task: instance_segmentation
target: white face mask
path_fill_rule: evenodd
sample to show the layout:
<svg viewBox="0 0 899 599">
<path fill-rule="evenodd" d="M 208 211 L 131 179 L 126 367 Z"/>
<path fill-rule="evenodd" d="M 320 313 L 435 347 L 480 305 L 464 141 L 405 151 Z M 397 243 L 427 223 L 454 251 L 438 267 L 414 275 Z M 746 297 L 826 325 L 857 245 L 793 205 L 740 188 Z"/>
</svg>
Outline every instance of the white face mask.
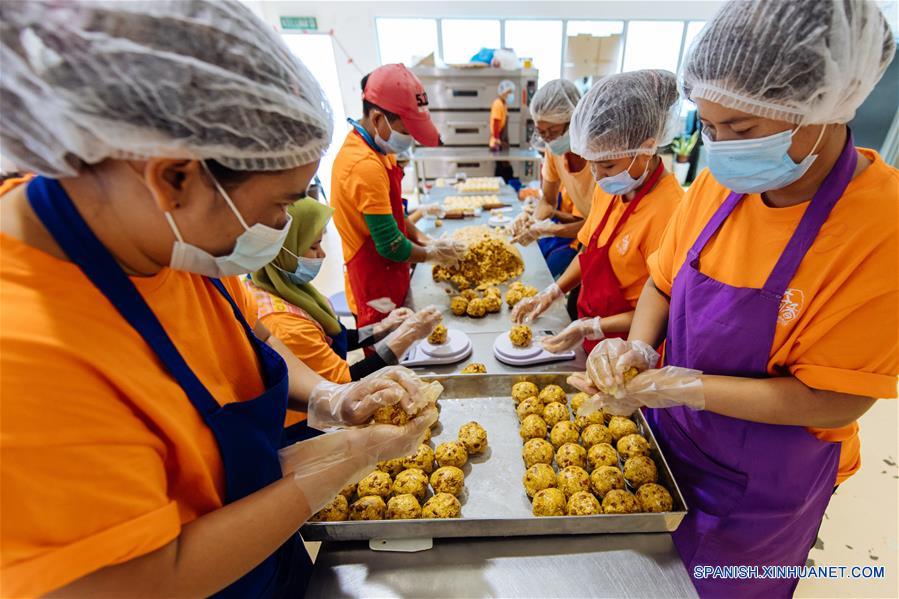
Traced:
<svg viewBox="0 0 899 599">
<path fill-rule="evenodd" d="M 291 216 L 282 229 L 277 229 L 258 223 L 249 227 L 227 193 L 204 164 L 204 168 L 217 189 L 244 229 L 237 239 L 233 250 L 225 256 L 214 256 L 198 247 L 185 242 L 170 212 L 164 213 L 176 238 L 174 243 L 170 265 L 171 269 L 189 272 L 214 278 L 248 273 L 258 270 L 273 260 L 278 254 L 288 234 L 291 222 Z"/>
<path fill-rule="evenodd" d="M 618 174 L 600 179 L 597 182 L 602 189 L 607 193 L 611 195 L 623 195 L 632 191 L 641 185 L 646 178 L 650 161 L 648 161 L 643 173 L 638 179 L 632 178 L 629 173 L 629 169 L 633 166 L 637 156 L 635 155 L 630 164 L 622 171 Z"/>
<path fill-rule="evenodd" d="M 413 139 L 411 135 L 401 133 L 393 129 L 388 122 L 388 127 L 390 131 L 388 139 L 382 139 L 376 128 L 375 142 L 378 147 L 384 152 L 388 154 L 400 154 L 407 151 L 412 147 Z"/>
</svg>

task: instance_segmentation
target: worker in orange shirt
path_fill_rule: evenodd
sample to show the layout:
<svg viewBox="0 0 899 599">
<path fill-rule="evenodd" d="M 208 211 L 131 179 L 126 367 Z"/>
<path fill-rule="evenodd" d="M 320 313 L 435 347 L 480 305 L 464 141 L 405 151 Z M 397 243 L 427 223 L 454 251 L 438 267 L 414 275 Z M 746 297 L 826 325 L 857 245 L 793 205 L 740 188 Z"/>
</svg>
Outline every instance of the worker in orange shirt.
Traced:
<svg viewBox="0 0 899 599">
<path fill-rule="evenodd" d="M 899 356 L 899 173 L 871 149 L 857 148 L 847 125 L 895 56 L 895 38 L 874 2 L 795 1 L 727 2 L 699 34 L 684 65 L 684 92 L 698 107 L 709 166 L 693 184 L 649 262 L 651 276 L 640 297 L 628 340 L 605 340 L 587 359 L 596 388 L 579 375 L 571 381 L 598 395 L 589 403 L 617 415 L 642 407 L 690 509 L 672 538 L 701 597 L 790 597 L 799 577 L 754 579 L 703 577 L 704 568 L 744 566 L 804 567 L 834 488 L 859 468 L 858 418 L 879 398 L 896 398 Z M 665 338 L 665 368 L 656 369 L 658 355 L 651 349 Z"/>
<path fill-rule="evenodd" d="M 508 104 L 516 92 L 516 84 L 510 80 L 502 80 L 497 86 L 497 96 L 492 102 L 489 116 L 490 136 L 488 147 L 495 152 L 506 150 L 510 148 L 508 129 Z M 502 177 L 506 183 L 515 176 L 509 161 L 496 161 L 494 174 L 498 177 Z"/>
<path fill-rule="evenodd" d="M 266 23 L 237 1 L 150 3 L 0 3 L 3 116 L 0 126 L 4 154 L 23 171 L 39 175 L 5 190 L 0 201 L 0 397 L 0 489 L 0 595 L 6 597 L 59 596 L 302 596 L 312 565 L 298 530 L 303 523 L 379 461 L 412 453 L 437 415 L 420 381 L 406 369 L 392 367 L 358 382 L 337 385 L 306 367 L 258 321 L 254 304 L 236 275 L 257 270 L 280 253 L 291 222 L 286 210 L 306 189 L 330 140 L 333 124 L 321 87 Z M 341 429 L 289 446 L 282 437 L 287 405 L 309 413 L 310 423 Z M 384 404 L 425 412 L 405 426 L 365 425 Z"/>
<path fill-rule="evenodd" d="M 440 143 L 439 135 L 430 118 L 426 93 L 419 80 L 403 64 L 388 64 L 377 69 L 362 79 L 363 117 L 360 121 L 348 119 L 352 127 L 333 163 L 331 196 L 335 224 L 341 237 L 345 264 L 348 296 L 352 296 L 356 309 L 357 326 L 363 327 L 380 321 L 394 308 L 403 305 L 410 286 L 410 264 L 423 262 L 452 263 L 461 258 L 465 245 L 447 238 L 432 239 L 422 234 L 408 221 L 404 210 L 401 185 L 403 170 L 397 166 L 396 156 L 411 148 L 413 139 L 426 146 L 436 146 Z"/>
</svg>

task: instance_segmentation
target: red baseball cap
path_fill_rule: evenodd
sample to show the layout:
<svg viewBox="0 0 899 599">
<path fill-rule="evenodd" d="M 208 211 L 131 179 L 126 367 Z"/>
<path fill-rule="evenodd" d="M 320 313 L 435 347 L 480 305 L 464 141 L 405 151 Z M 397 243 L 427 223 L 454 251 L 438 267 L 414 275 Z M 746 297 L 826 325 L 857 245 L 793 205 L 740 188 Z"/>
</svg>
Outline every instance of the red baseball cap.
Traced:
<svg viewBox="0 0 899 599">
<path fill-rule="evenodd" d="M 388 64 L 375 69 L 368 77 L 362 98 L 399 116 L 403 124 L 415 140 L 425 146 L 438 146 L 440 142 L 440 135 L 430 118 L 427 95 L 419 79 L 402 64 Z"/>
</svg>

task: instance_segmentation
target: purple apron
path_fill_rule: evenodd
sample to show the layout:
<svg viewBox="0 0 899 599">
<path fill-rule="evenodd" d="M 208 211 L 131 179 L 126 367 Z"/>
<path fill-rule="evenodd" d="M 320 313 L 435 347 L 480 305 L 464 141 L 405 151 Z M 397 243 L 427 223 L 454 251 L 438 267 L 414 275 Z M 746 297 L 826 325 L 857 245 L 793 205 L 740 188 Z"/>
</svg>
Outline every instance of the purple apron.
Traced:
<svg viewBox="0 0 899 599">
<path fill-rule="evenodd" d="M 835 484 L 841 445 L 816 439 L 805 427 L 756 423 L 708 412 L 681 407 L 647 410 L 647 416 L 691 510 L 672 537 L 701 597 L 790 597 L 798 579 L 720 579 L 694 577 L 694 567 L 739 565 L 762 566 L 804 566 Z M 701 370 L 707 374 L 765 378 L 781 300 L 810 246 L 851 179 L 858 160 L 850 132 L 842 154 L 814 196 L 780 258 L 761 289 L 733 287 L 702 274 L 699 255 L 744 196 L 731 192 L 689 250 L 687 260 L 673 282 L 666 345 L 666 364 Z"/>
</svg>

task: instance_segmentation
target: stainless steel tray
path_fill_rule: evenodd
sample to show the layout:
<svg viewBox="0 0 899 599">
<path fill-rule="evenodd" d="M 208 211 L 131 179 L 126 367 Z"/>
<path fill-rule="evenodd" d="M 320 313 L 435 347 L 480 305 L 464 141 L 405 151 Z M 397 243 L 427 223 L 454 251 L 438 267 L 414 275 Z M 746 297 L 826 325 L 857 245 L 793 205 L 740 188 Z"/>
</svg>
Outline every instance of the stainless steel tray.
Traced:
<svg viewBox="0 0 899 599">
<path fill-rule="evenodd" d="M 633 417 L 652 448 L 652 456 L 659 468 L 660 482 L 672 493 L 673 511 L 664 513 L 618 514 L 587 516 L 535 517 L 522 484 L 525 468 L 521 457 L 522 441 L 518 433 L 519 424 L 510 395 L 512 384 L 521 381 L 531 381 L 541 386 L 553 383 L 560 385 L 569 393 L 577 391 L 565 384 L 566 374 L 487 375 L 452 375 L 429 378 L 443 383 L 444 391 L 439 401 L 441 411 L 440 422 L 433 435 L 433 445 L 455 439 L 460 426 L 474 419 L 487 430 L 489 448 L 486 454 L 472 458 L 465 467 L 465 490 L 462 496 L 462 518 L 446 520 L 430 519 L 307 523 L 300 531 L 308 541 L 345 541 L 455 537 L 481 537 L 578 534 L 671 532 L 677 528 L 687 511 L 687 506 L 651 431 L 640 412 Z"/>
</svg>

